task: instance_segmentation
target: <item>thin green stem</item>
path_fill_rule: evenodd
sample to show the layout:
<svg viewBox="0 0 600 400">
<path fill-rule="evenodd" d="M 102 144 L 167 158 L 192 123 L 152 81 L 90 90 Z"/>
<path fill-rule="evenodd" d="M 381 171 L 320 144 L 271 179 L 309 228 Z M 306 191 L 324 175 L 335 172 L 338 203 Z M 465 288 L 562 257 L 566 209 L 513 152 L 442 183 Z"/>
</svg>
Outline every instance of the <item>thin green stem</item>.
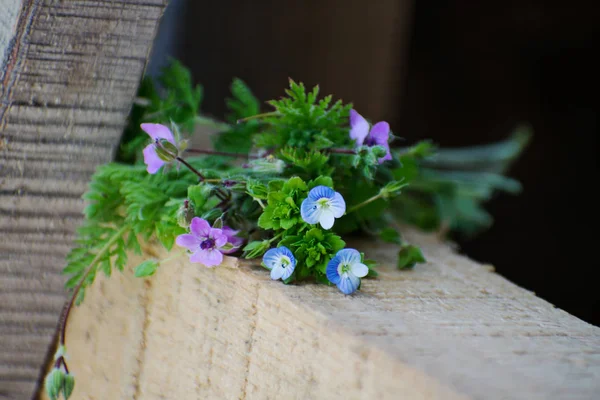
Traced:
<svg viewBox="0 0 600 400">
<path fill-rule="evenodd" d="M 87 270 L 74 290 L 70 299 L 64 308 L 61 316 L 60 335 L 60 345 L 65 345 L 66 337 L 66 328 L 69 315 L 75 301 L 75 300 L 85 281 L 95 266 L 104 255 L 110 248 L 129 228 L 126 224 L 116 232 L 110 239 L 98 252 L 90 264 Z"/>
<path fill-rule="evenodd" d="M 271 243 L 282 236 L 284 232 L 281 232 L 269 240 L 269 243 Z"/>
<path fill-rule="evenodd" d="M 347 214 L 351 213 L 364 206 L 378 199 L 383 197 L 382 193 L 381 192 L 376 195 L 364 201 L 349 208 L 346 213 Z"/>
<path fill-rule="evenodd" d="M 244 122 L 255 119 L 257 119 L 270 116 L 275 116 L 280 114 L 276 111 L 272 111 L 274 112 L 270 112 L 259 114 L 258 114 L 248 117 L 240 119 L 237 120 L 237 123 Z"/>
<path fill-rule="evenodd" d="M 357 154 L 355 150 L 351 149 L 337 148 L 330 148 L 326 150 L 331 153 L 342 154 L 356 155 Z"/>
</svg>

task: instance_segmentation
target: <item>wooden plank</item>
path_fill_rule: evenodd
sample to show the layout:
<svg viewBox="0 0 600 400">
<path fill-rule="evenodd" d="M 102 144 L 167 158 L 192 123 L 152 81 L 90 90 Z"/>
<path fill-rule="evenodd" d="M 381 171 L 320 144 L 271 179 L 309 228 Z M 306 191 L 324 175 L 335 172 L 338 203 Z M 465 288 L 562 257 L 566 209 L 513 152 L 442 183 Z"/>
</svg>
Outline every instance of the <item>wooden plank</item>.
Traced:
<svg viewBox="0 0 600 400">
<path fill-rule="evenodd" d="M 492 266 L 479 264 L 461 256 L 435 238 L 407 230 L 405 237 L 422 247 L 429 262 L 410 271 L 398 271 L 393 267 L 395 251 L 385 244 L 362 244 L 370 257 L 382 263 L 378 280 L 364 280 L 361 290 L 352 296 L 344 296 L 334 287 L 313 284 L 287 285 L 269 280 L 268 271 L 257 267 L 218 267 L 211 270 L 189 262 L 184 255 L 166 263 L 149 279 L 134 278 L 131 269 L 142 258 L 132 257 L 130 268 L 107 279 L 101 275 L 88 291 L 83 305 L 75 309 L 66 334 L 70 368 L 77 374 L 74 398 L 149 399 L 177 398 L 262 399 L 538 399 L 593 399 L 600 391 L 600 330 L 574 317 L 494 273 Z M 165 253 L 148 246 L 145 257 L 167 257 Z"/>
<path fill-rule="evenodd" d="M 65 297 L 63 288 L 64 276 L 60 275 L 65 256 L 71 245 L 75 228 L 81 223 L 82 195 L 96 166 L 111 160 L 123 128 L 139 83 L 166 0 L 92 1 L 0 0 L 0 350 L 0 398 L 29 399 L 34 393 Z"/>
</svg>

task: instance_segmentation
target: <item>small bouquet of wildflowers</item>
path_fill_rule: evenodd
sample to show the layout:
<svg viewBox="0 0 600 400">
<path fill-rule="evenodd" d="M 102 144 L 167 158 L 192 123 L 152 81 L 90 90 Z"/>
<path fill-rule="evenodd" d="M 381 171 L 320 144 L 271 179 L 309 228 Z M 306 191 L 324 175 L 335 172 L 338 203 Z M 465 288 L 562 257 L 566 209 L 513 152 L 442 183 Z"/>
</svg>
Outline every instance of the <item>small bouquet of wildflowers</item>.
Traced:
<svg viewBox="0 0 600 400">
<path fill-rule="evenodd" d="M 392 243 L 397 249 L 399 270 L 426 261 L 420 249 L 402 239 L 398 226 L 409 223 L 427 231 L 443 229 L 474 234 L 492 222 L 481 206 L 496 190 L 519 192 L 519 183 L 502 175 L 510 162 L 518 155 L 528 140 L 528 133 L 519 131 L 506 142 L 466 149 L 442 150 L 425 141 L 406 147 L 398 147 L 398 138 L 386 121 L 372 123 L 351 106 L 329 96 L 319 98 L 318 86 L 309 91 L 301 84 L 291 80 L 283 98 L 267 102 L 271 109 L 261 113 L 259 102 L 241 80 L 234 80 L 226 122 L 216 121 L 198 114 L 203 92 L 193 85 L 188 71 L 175 61 L 162 75 L 159 88 L 150 78 L 143 81 L 115 162 L 100 167 L 92 179 L 86 198 L 85 221 L 78 231 L 77 246 L 70 252 L 64 272 L 71 276 L 66 285 L 74 292 L 63 313 L 59 349 L 45 386 L 51 398 L 68 397 L 75 385 L 64 358 L 64 332 L 70 308 L 83 300 L 85 288 L 92 283 L 98 270 L 109 276 L 114 268 L 123 271 L 129 251 L 141 253 L 139 241 L 157 240 L 168 250 L 178 248 L 189 256 L 190 268 L 218 268 L 225 256 L 239 257 L 267 270 L 271 279 L 287 284 L 307 282 L 328 285 L 348 296 L 360 289 L 362 278 L 376 277 L 375 264 L 362 250 L 349 247 L 345 241 L 352 236 L 367 236 Z M 192 149 L 188 138 L 199 124 L 208 125 L 218 132 L 212 136 L 213 149 Z M 134 268 L 137 277 L 152 276 L 163 260 L 149 259 Z"/>
</svg>

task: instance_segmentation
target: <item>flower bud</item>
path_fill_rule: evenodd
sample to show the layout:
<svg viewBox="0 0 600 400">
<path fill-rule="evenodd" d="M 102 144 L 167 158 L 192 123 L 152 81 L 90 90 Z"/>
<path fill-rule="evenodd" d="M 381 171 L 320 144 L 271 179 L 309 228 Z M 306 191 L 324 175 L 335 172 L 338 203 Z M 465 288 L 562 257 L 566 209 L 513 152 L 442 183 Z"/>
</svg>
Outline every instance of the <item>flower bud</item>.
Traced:
<svg viewBox="0 0 600 400">
<path fill-rule="evenodd" d="M 75 383 L 75 381 L 74 376 L 68 373 L 64 375 L 63 390 L 63 392 L 64 398 L 68 400 L 73 391 Z"/>
<path fill-rule="evenodd" d="M 178 225 L 184 228 L 188 228 L 190 224 L 195 215 L 195 211 L 193 206 L 190 201 L 186 199 L 182 205 L 177 212 L 177 219 Z"/>
<path fill-rule="evenodd" d="M 46 392 L 48 396 L 51 400 L 57 400 L 63 388 L 65 376 L 64 372 L 57 368 L 53 368 L 51 372 L 47 376 L 45 380 L 45 386 Z"/>
<path fill-rule="evenodd" d="M 172 143 L 165 139 L 157 139 L 155 142 L 155 151 L 157 155 L 162 161 L 166 162 L 170 162 L 174 160 L 178 157 L 178 150 L 176 146 Z"/>
<path fill-rule="evenodd" d="M 282 172 L 285 168 L 285 164 L 282 160 L 278 159 L 271 155 L 270 155 L 265 158 L 253 160 L 249 163 L 250 168 L 255 172 L 268 173 L 274 173 L 278 174 Z"/>
</svg>

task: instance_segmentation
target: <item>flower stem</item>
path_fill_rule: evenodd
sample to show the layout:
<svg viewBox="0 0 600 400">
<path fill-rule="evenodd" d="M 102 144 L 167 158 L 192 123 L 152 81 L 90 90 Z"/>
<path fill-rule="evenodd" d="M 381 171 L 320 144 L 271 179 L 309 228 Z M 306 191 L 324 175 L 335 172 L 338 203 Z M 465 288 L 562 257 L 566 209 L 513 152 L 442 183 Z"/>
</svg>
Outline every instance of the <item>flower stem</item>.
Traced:
<svg viewBox="0 0 600 400">
<path fill-rule="evenodd" d="M 190 153 L 198 154 L 215 155 L 231 157 L 238 158 L 261 158 L 259 157 L 260 156 L 241 153 L 224 152 L 204 149 L 195 149 L 192 148 L 184 150 L 187 152 Z"/>
<path fill-rule="evenodd" d="M 182 158 L 178 156 L 176 159 L 183 164 L 200 178 L 200 180 L 202 183 L 205 179 L 204 175 L 203 175 L 196 169 L 192 166 L 186 161 Z"/>
<path fill-rule="evenodd" d="M 130 228 L 126 224 L 116 232 L 110 239 L 98 252 L 90 264 L 87 270 L 74 290 L 70 299 L 63 309 L 61 317 L 59 343 L 60 345 L 64 346 L 66 339 L 66 330 L 68 318 L 71 310 L 75 302 L 75 300 L 83 285 L 86 279 L 92 271 L 94 267 L 115 242 Z M 66 369 L 66 362 L 65 367 Z"/>
<path fill-rule="evenodd" d="M 346 213 L 347 214 L 351 213 L 364 206 L 378 199 L 383 197 L 383 195 L 381 192 L 376 195 L 364 201 L 349 208 Z"/>
<path fill-rule="evenodd" d="M 237 123 L 249 121 L 248 120 L 258 119 L 263 117 L 274 116 L 278 115 L 280 114 L 276 111 L 272 111 L 274 112 L 269 112 L 255 115 L 240 119 L 237 120 Z"/>
<path fill-rule="evenodd" d="M 326 150 L 331 153 L 344 154 L 348 154 L 353 155 L 357 154 L 355 150 L 351 149 L 337 148 L 330 148 Z"/>
<path fill-rule="evenodd" d="M 271 243 L 282 236 L 283 234 L 283 232 L 281 232 L 269 240 L 269 243 Z"/>
</svg>

